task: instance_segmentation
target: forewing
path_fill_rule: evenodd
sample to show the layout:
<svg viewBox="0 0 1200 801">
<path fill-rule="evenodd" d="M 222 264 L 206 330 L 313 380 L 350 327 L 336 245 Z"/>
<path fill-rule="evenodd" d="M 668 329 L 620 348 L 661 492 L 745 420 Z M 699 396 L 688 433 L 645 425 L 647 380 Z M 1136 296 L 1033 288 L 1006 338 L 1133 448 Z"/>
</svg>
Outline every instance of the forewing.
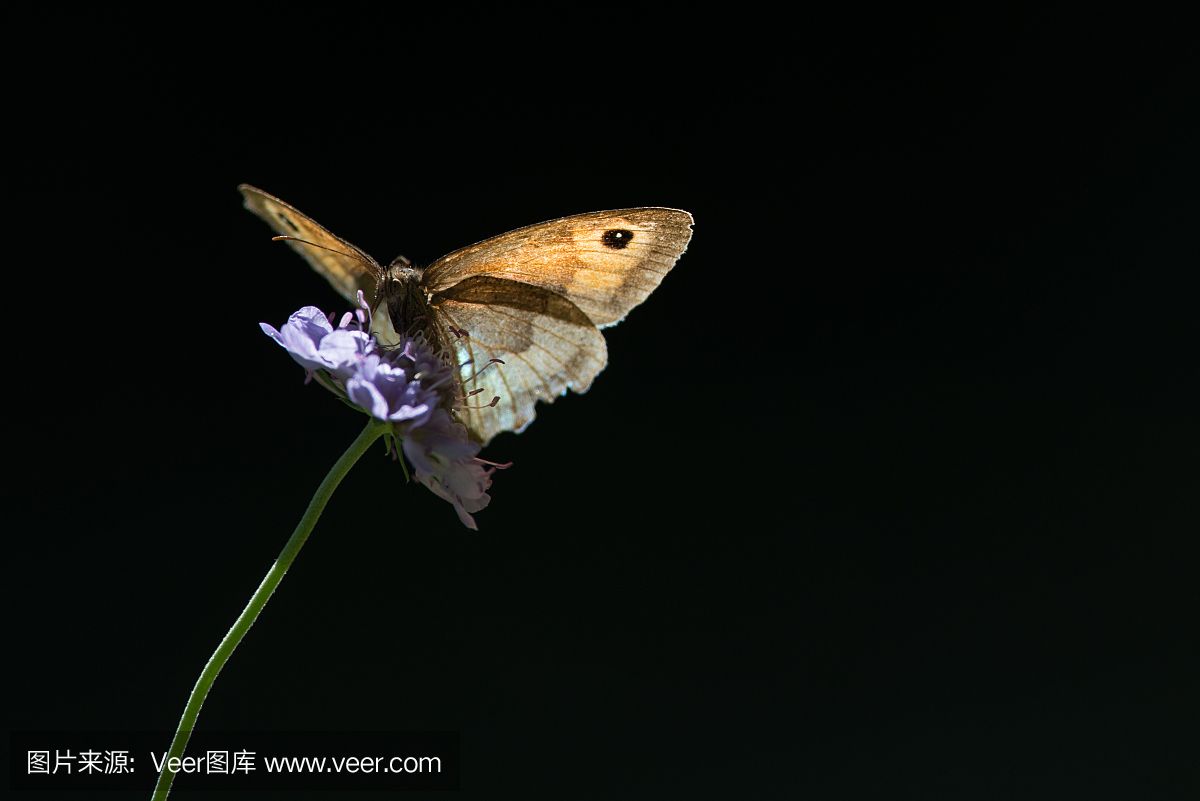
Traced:
<svg viewBox="0 0 1200 801">
<path fill-rule="evenodd" d="M 692 233 L 692 216 L 687 211 L 650 207 L 580 214 L 511 231 L 444 256 L 426 269 L 423 281 L 432 293 L 444 292 L 469 277 L 484 275 L 505 279 L 541 288 L 567 298 L 597 326 L 604 327 L 616 324 L 655 289 L 686 248 Z"/>
<path fill-rule="evenodd" d="M 488 275 L 470 277 L 432 296 L 431 303 L 443 340 L 450 344 L 459 364 L 466 400 L 459 415 L 474 437 L 484 443 L 503 430 L 521 431 L 534 419 L 537 400 L 549 402 L 571 390 L 584 393 L 608 361 L 604 337 L 580 309 L 564 297 L 546 289 Z M 494 407 L 487 404 L 497 395 L 500 399 Z M 488 364 L 493 359 L 503 360 L 503 364 Z"/>
<path fill-rule="evenodd" d="M 262 219 L 278 234 L 305 240 L 313 245 L 290 240 L 284 240 L 298 253 L 345 298 L 354 304 L 358 290 L 362 289 L 368 302 L 374 301 L 378 277 L 382 274 L 378 264 L 369 256 L 345 240 L 338 237 L 290 205 L 254 187 L 245 184 L 238 186 L 244 198 L 245 207 Z"/>
</svg>

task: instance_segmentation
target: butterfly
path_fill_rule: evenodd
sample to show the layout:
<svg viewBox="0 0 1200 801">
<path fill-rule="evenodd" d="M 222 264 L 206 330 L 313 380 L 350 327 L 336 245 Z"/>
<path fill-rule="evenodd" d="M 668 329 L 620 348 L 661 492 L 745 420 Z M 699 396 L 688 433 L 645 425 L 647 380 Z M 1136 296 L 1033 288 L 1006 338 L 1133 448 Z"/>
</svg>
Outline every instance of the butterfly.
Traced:
<svg viewBox="0 0 1200 801">
<path fill-rule="evenodd" d="M 400 256 L 384 267 L 363 251 L 329 231 L 287 203 L 244 183 L 240 187 L 245 207 L 265 221 L 346 299 L 355 302 L 360 289 L 372 307 L 372 331 L 383 345 L 394 344 L 403 336 L 422 335 L 434 350 L 456 360 L 465 398 L 493 398 L 493 404 L 460 402 L 455 412 L 474 438 L 484 444 L 502 431 L 522 432 L 534 418 L 536 401 L 551 402 L 569 390 L 584 393 L 607 363 L 606 343 L 600 329 L 615 325 L 655 289 L 685 251 L 692 234 L 693 215 L 678 209 L 650 207 L 584 213 L 520 228 L 455 251 L 422 268 Z"/>
</svg>

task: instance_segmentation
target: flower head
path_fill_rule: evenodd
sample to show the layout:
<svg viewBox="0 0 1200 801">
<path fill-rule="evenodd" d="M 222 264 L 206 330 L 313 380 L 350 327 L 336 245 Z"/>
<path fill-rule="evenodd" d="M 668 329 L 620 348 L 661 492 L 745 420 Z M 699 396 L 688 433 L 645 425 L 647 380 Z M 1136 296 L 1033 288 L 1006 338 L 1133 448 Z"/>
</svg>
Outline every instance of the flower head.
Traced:
<svg viewBox="0 0 1200 801">
<path fill-rule="evenodd" d="M 477 528 L 471 514 L 485 508 L 491 502 L 487 491 L 491 484 L 491 475 L 494 470 L 506 468 L 510 465 L 490 463 L 476 457 L 481 446 L 468 438 L 464 427 L 452 419 L 444 409 L 437 409 L 426 425 L 414 430 L 402 443 L 403 452 L 413 466 L 416 479 L 437 495 L 452 504 L 463 524 L 472 529 Z"/>
<path fill-rule="evenodd" d="M 280 331 L 265 323 L 260 323 L 260 327 L 264 332 L 287 350 L 293 359 L 310 371 L 325 370 L 337 374 L 350 364 L 356 355 L 365 354 L 374 347 L 373 341 L 363 330 L 352 330 L 344 325 L 335 330 L 328 317 L 316 307 L 306 306 L 292 314 Z"/>
<path fill-rule="evenodd" d="M 491 500 L 487 493 L 494 469 L 508 467 L 478 459 L 479 444 L 471 440 L 465 427 L 451 415 L 458 396 L 455 374 L 447 361 L 433 352 L 421 338 L 407 337 L 396 348 L 383 348 L 364 330 L 371 311 L 359 291 L 359 310 L 343 316 L 337 328 L 322 311 L 309 305 L 292 314 L 280 330 L 264 323 L 259 326 L 307 370 L 308 374 L 347 403 L 392 426 L 389 433 L 397 459 L 402 452 L 413 467 L 416 480 L 453 505 L 464 526 L 477 528 L 471 514 L 484 509 Z"/>
</svg>

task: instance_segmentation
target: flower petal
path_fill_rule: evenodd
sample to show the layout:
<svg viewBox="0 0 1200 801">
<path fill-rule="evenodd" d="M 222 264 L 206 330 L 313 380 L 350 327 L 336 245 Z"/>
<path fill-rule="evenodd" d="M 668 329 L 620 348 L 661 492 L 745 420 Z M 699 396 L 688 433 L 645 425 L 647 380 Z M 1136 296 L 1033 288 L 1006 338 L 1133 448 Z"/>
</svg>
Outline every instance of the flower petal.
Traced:
<svg viewBox="0 0 1200 801">
<path fill-rule="evenodd" d="M 347 393 L 351 401 L 366 411 L 372 416 L 387 421 L 387 402 L 373 383 L 352 376 L 346 383 Z"/>
<path fill-rule="evenodd" d="M 363 332 L 350 330 L 335 330 L 322 339 L 318 348 L 319 357 L 332 372 L 352 370 L 362 355 L 366 354 L 370 345 L 370 337 Z"/>
</svg>

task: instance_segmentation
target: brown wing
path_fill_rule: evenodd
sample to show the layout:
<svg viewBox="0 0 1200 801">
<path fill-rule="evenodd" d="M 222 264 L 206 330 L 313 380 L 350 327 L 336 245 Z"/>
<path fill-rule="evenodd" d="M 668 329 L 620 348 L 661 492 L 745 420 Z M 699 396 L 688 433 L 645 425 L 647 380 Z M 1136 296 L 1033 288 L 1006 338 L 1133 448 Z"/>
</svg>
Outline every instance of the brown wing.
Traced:
<svg viewBox="0 0 1200 801">
<path fill-rule="evenodd" d="M 286 241 L 300 255 L 346 299 L 354 304 L 358 290 L 363 290 L 369 303 L 373 300 L 381 270 L 378 264 L 369 256 L 350 243 L 338 237 L 290 205 L 252 186 L 243 184 L 238 187 L 244 198 L 245 207 L 262 219 L 278 234 L 308 241 L 317 247 L 294 241 Z"/>
<path fill-rule="evenodd" d="M 466 393 L 478 392 L 468 397 L 459 417 L 477 439 L 486 444 L 496 433 L 508 430 L 520 432 L 535 418 L 534 405 L 537 400 L 549 401 L 571 389 L 583 393 L 608 361 L 604 337 L 583 312 L 566 298 L 539 287 L 486 275 L 470 277 L 431 297 L 431 306 L 446 341 L 450 342 L 458 359 Z M 495 395 L 500 399 L 495 407 L 487 405 Z M 491 359 L 501 359 L 503 364 L 488 364 Z"/>
<path fill-rule="evenodd" d="M 691 237 L 693 218 L 688 212 L 674 209 L 650 207 L 586 213 L 517 229 L 444 256 L 426 269 L 423 283 L 431 293 L 443 292 L 471 276 L 488 275 L 539 287 L 568 299 L 600 328 L 616 324 L 655 289 L 686 248 Z"/>
</svg>

